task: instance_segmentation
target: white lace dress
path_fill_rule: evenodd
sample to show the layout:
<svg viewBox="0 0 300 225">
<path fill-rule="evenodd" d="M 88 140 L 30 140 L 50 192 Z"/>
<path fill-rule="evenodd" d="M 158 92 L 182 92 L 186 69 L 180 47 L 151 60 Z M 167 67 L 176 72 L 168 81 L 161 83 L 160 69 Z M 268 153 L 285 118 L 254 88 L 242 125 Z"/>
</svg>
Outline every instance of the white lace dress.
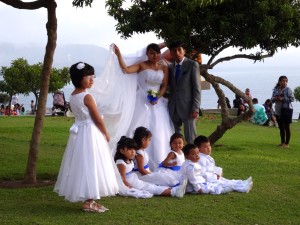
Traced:
<svg viewBox="0 0 300 225">
<path fill-rule="evenodd" d="M 83 92 L 70 97 L 70 102 L 73 113 L 75 117 L 75 123 L 71 128 L 68 142 L 62 161 L 56 184 L 53 190 L 61 196 L 64 196 L 66 200 L 73 202 L 84 201 L 88 199 L 100 199 L 100 197 L 116 195 L 119 190 L 115 175 L 115 170 L 113 167 L 113 162 L 107 142 L 102 134 L 91 119 L 88 108 L 84 104 L 83 100 L 87 93 L 88 92 Z"/>
</svg>

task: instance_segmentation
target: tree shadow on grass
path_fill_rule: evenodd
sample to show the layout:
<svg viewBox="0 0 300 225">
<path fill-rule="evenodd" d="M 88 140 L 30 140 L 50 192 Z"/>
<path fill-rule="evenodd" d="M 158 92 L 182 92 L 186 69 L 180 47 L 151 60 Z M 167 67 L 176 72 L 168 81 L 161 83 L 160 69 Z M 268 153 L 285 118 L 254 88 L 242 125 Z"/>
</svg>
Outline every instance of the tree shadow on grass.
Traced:
<svg viewBox="0 0 300 225">
<path fill-rule="evenodd" d="M 56 181 L 54 180 L 45 179 L 43 180 L 37 180 L 37 182 L 32 184 L 24 182 L 24 180 L 14 180 L 4 181 L 0 181 L 0 188 L 6 188 L 10 189 L 15 188 L 26 188 L 41 187 L 50 186 L 54 185 Z"/>
</svg>

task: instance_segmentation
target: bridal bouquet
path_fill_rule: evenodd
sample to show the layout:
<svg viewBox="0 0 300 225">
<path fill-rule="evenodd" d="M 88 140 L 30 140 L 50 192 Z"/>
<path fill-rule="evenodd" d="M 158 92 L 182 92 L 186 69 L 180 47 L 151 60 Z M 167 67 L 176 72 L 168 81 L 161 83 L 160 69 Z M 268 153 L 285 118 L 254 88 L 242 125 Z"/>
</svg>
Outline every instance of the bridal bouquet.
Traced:
<svg viewBox="0 0 300 225">
<path fill-rule="evenodd" d="M 158 101 L 159 92 L 157 91 L 152 90 L 148 90 L 147 92 L 148 94 L 147 98 L 150 102 L 154 102 Z"/>
</svg>

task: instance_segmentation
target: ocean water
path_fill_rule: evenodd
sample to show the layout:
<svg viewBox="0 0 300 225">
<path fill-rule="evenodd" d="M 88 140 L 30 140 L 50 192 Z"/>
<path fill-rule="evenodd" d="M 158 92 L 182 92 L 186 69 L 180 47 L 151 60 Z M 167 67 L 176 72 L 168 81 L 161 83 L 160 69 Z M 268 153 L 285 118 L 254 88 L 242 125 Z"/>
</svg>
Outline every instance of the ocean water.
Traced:
<svg viewBox="0 0 300 225">
<path fill-rule="evenodd" d="M 279 76 L 285 74 L 288 78 L 288 85 L 293 91 L 295 87 L 300 86 L 300 67 L 298 66 L 286 68 L 272 67 L 258 67 L 252 66 L 244 68 L 240 67 L 234 68 L 229 68 L 227 67 L 215 69 L 209 72 L 214 75 L 221 77 L 224 79 L 229 81 L 243 92 L 246 88 L 250 88 L 252 96 L 258 99 L 259 104 L 263 104 L 265 100 L 271 97 L 273 89 L 278 80 Z M 213 109 L 217 108 L 217 102 L 218 98 L 212 86 L 209 90 L 203 90 L 201 100 L 201 108 L 206 109 Z M 30 109 L 30 102 L 32 99 L 35 100 L 33 95 L 26 96 L 22 95 L 19 95 L 19 103 L 24 105 L 26 111 Z M 292 103 L 294 109 L 293 118 L 298 119 L 300 112 L 300 102 L 296 101 Z M 230 99 L 231 105 L 234 98 L 235 94 L 226 87 L 221 85 L 222 91 L 223 89 L 225 95 Z M 71 84 L 64 87 L 61 91 L 64 91 L 67 102 L 74 88 Z M 49 94 L 47 101 L 47 108 L 51 108 L 53 100 L 52 94 Z"/>
</svg>

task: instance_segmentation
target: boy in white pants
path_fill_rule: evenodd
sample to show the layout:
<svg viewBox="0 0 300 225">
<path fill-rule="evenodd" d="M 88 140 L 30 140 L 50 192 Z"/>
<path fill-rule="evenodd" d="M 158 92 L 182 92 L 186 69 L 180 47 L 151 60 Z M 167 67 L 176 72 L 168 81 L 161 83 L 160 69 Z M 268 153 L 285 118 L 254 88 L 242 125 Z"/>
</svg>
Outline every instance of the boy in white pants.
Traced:
<svg viewBox="0 0 300 225">
<path fill-rule="evenodd" d="M 206 181 L 212 183 L 220 183 L 222 187 L 227 189 L 228 190 L 232 189 L 232 191 L 248 193 L 251 189 L 253 185 L 252 177 L 251 176 L 246 180 L 230 180 L 223 177 L 221 176 L 223 175 L 222 168 L 216 166 L 215 161 L 210 155 L 212 150 L 209 139 L 205 136 L 201 135 L 194 140 L 194 144 L 198 147 L 200 152 L 200 156 L 199 165 L 200 165 L 202 170 L 202 174 Z"/>
</svg>

